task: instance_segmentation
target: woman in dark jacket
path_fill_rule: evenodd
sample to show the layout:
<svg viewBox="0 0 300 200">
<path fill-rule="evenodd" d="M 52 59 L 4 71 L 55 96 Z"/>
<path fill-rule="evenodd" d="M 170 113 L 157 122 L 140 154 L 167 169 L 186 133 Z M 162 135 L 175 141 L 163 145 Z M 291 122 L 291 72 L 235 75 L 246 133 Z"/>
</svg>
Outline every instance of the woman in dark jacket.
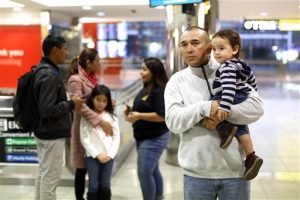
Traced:
<svg viewBox="0 0 300 200">
<path fill-rule="evenodd" d="M 159 159 L 164 149 L 166 148 L 169 137 L 169 132 L 164 119 L 165 114 L 164 99 L 164 89 L 168 79 L 162 62 L 157 58 L 150 57 L 145 59 L 142 64 L 142 68 L 140 73 L 144 86 L 135 98 L 132 109 L 127 105 L 124 111 L 126 121 L 132 123 L 137 150 L 138 158 L 137 162 L 138 174 L 144 200 L 154 200 L 163 199 L 163 179 L 159 169 Z"/>
</svg>

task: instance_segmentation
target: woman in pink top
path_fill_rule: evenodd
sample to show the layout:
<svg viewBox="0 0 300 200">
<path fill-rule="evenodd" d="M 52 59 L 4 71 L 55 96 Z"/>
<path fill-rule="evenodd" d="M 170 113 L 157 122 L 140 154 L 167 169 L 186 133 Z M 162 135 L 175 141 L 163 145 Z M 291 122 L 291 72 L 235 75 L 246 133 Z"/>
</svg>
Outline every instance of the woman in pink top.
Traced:
<svg viewBox="0 0 300 200">
<path fill-rule="evenodd" d="M 89 121 L 93 126 L 100 125 L 101 127 L 107 135 L 112 135 L 112 128 L 110 124 L 104 120 L 97 114 L 92 110 L 88 108 L 84 103 L 82 107 L 79 112 L 73 112 L 72 132 L 71 143 L 71 164 L 75 169 L 75 192 L 76 200 L 83 200 L 85 184 L 86 168 L 85 160 L 84 158 L 85 154 L 85 150 L 81 144 L 80 139 L 80 121 L 81 117 L 82 117 Z M 97 74 L 100 69 L 100 60 L 97 50 L 88 48 L 90 49 L 85 49 L 80 53 L 79 57 L 75 57 L 72 61 L 69 68 L 67 78 L 67 86 L 70 96 L 73 95 L 81 96 L 85 98 L 89 97 L 93 88 L 97 85 Z"/>
</svg>

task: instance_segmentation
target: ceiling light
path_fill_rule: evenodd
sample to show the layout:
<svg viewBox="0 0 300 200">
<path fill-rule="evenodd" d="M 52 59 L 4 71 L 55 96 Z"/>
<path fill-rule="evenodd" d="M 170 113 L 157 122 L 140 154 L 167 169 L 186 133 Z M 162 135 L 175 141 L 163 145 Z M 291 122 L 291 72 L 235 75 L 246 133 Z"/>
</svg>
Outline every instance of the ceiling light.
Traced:
<svg viewBox="0 0 300 200">
<path fill-rule="evenodd" d="M 130 5 L 149 5 L 149 0 L 132 0 L 128 1 L 120 0 L 100 0 L 102 1 L 96 0 L 75 0 L 77 1 L 71 0 L 31 0 L 37 3 L 41 4 L 45 6 L 52 7 L 72 6 L 83 6 L 87 4 L 87 3 L 92 6 L 111 6 Z"/>
<path fill-rule="evenodd" d="M 41 13 L 40 11 L 40 23 L 42 26 L 46 26 L 50 25 L 50 12 L 46 11 L 42 11 Z"/>
<path fill-rule="evenodd" d="M 113 23 L 114 22 L 120 22 L 120 20 L 119 19 L 109 18 L 92 17 L 91 17 L 81 17 L 80 19 L 79 17 L 79 22 L 82 23 L 97 23 L 106 22 L 108 21 Z"/>
<path fill-rule="evenodd" d="M 84 5 L 83 7 L 82 5 L 82 10 L 91 10 L 92 8 L 92 6 L 88 5 Z"/>
<path fill-rule="evenodd" d="M 266 12 L 262 12 L 261 11 L 260 16 L 268 16 L 268 13 Z"/>
<path fill-rule="evenodd" d="M 99 12 L 98 11 L 97 16 L 101 16 L 100 17 L 107 15 L 106 14 L 105 12 Z"/>
<path fill-rule="evenodd" d="M 9 0 L 1 0 L 0 3 L 0 8 L 9 8 L 20 7 L 24 7 L 24 4 L 17 3 Z"/>
<path fill-rule="evenodd" d="M 15 12 L 20 12 L 22 9 L 22 7 L 14 7 L 12 10 Z"/>
</svg>

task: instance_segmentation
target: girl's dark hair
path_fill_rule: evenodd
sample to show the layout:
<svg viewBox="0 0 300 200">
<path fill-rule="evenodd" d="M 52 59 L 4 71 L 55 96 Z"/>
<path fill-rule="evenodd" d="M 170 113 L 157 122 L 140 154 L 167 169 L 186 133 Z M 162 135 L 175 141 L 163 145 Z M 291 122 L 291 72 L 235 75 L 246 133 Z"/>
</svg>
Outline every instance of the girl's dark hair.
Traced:
<svg viewBox="0 0 300 200">
<path fill-rule="evenodd" d="M 233 47 L 238 46 L 239 48 L 237 54 L 233 56 L 238 59 L 241 55 L 240 55 L 241 53 L 240 52 L 242 47 L 241 46 L 241 39 L 239 34 L 236 30 L 232 29 L 223 29 L 214 34 L 212 38 L 219 37 L 228 40 L 232 48 L 235 48 Z"/>
<path fill-rule="evenodd" d="M 107 106 L 105 107 L 105 111 L 106 111 L 113 115 L 114 110 L 113 107 L 112 102 L 110 89 L 107 86 L 103 85 L 98 85 L 94 87 L 91 93 L 91 94 L 87 100 L 86 104 L 89 108 L 94 109 L 94 105 L 93 100 L 97 95 L 105 95 L 107 98 Z"/>
<path fill-rule="evenodd" d="M 146 84 L 143 86 L 148 86 L 148 84 L 150 84 L 150 90 L 147 92 L 150 93 L 153 88 L 158 87 L 165 87 L 167 82 L 168 82 L 168 78 L 163 64 L 159 58 L 153 57 L 149 57 L 145 59 L 144 58 L 143 62 L 151 72 L 152 74 L 152 79 L 150 83 L 144 83 Z"/>
<path fill-rule="evenodd" d="M 78 65 L 80 65 L 86 72 L 87 70 L 87 61 L 93 62 L 98 54 L 98 53 L 95 49 L 89 48 L 85 48 L 80 54 L 80 55 L 73 58 L 69 66 L 66 78 L 66 82 L 69 78 L 69 77 L 75 74 L 78 74 Z"/>
</svg>

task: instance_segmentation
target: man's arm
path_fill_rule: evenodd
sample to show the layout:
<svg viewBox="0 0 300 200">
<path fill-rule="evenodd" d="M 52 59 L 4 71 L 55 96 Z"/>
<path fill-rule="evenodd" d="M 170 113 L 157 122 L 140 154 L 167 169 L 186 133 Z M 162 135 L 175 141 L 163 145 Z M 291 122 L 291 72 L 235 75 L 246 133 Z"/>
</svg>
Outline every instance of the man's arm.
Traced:
<svg viewBox="0 0 300 200">
<path fill-rule="evenodd" d="M 191 105 L 185 105 L 182 95 L 179 90 L 180 83 L 177 83 L 177 79 L 171 78 L 168 83 L 166 87 L 164 96 L 165 100 L 165 121 L 170 131 L 177 134 L 182 133 L 190 129 L 200 122 L 205 116 L 209 116 L 211 107 L 211 101 L 198 101 Z"/>
<path fill-rule="evenodd" d="M 227 120 L 232 123 L 241 125 L 246 124 L 250 124 L 257 121 L 264 113 L 263 104 L 261 99 L 256 91 L 252 90 L 247 99 L 241 103 L 240 104 L 232 105 L 230 114 Z"/>
</svg>

